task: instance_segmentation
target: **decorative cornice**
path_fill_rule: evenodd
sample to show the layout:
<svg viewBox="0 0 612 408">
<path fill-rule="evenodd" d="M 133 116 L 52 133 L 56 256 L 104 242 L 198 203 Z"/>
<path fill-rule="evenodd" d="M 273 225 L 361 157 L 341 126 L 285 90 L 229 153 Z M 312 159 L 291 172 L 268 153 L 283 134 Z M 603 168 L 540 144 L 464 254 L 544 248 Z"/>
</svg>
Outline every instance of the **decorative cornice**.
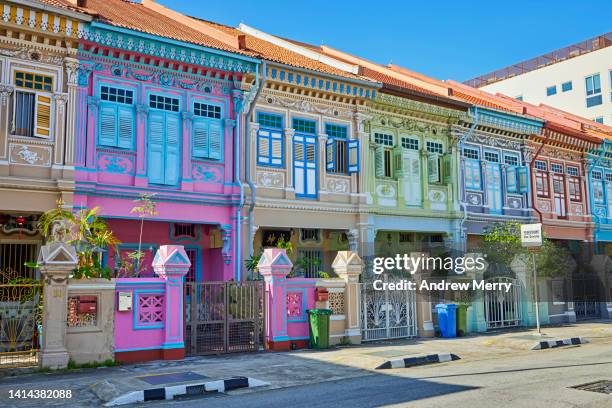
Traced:
<svg viewBox="0 0 612 408">
<path fill-rule="evenodd" d="M 353 114 L 352 110 L 346 107 L 341 107 L 334 104 L 325 103 L 325 104 L 315 98 L 301 97 L 283 97 L 267 92 L 258 103 L 287 108 L 302 112 L 318 114 L 350 120 L 353 118 Z"/>
<path fill-rule="evenodd" d="M 65 56 L 52 53 L 47 51 L 43 52 L 37 45 L 33 43 L 33 46 L 23 46 L 13 49 L 0 48 L 0 55 L 30 61 L 62 66 Z"/>
<path fill-rule="evenodd" d="M 466 117 L 466 113 L 461 111 L 446 108 L 435 105 L 395 96 L 384 93 L 379 93 L 374 101 L 379 104 L 401 109 L 417 113 L 436 116 L 444 118 L 446 121 L 457 122 Z"/>
</svg>

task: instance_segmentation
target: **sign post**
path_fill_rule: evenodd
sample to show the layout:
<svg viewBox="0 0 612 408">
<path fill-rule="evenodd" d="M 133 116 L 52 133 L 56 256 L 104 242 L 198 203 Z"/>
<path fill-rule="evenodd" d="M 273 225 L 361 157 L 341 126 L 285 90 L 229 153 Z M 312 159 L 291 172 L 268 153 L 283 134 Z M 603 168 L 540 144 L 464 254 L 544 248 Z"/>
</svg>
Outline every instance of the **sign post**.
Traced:
<svg viewBox="0 0 612 408">
<path fill-rule="evenodd" d="M 536 224 L 525 224 L 521 225 L 521 245 L 527 248 L 531 252 L 532 258 L 533 279 L 534 285 L 534 293 L 535 309 L 537 330 L 539 334 L 541 333 L 540 324 L 539 313 L 538 290 L 537 282 L 536 261 L 535 257 L 537 252 L 539 252 L 542 246 L 543 241 L 542 236 L 542 226 L 541 222 Z"/>
</svg>

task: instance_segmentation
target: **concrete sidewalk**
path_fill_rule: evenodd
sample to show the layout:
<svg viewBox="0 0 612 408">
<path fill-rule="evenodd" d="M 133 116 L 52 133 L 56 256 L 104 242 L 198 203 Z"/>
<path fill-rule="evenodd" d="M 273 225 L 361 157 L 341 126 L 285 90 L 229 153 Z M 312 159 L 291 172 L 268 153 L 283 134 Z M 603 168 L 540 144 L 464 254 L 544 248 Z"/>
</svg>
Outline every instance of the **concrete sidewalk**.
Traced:
<svg viewBox="0 0 612 408">
<path fill-rule="evenodd" d="M 40 406 L 40 400 L 19 400 L 9 399 L 9 390 L 24 389 L 71 389 L 74 397 L 69 400 L 47 400 L 44 405 L 55 406 L 100 406 L 106 401 L 127 392 L 154 388 L 167 385 L 186 384 L 197 382 L 244 376 L 271 383 L 266 389 L 288 387 L 360 377 L 375 372 L 375 368 L 386 360 L 435 353 L 452 353 L 460 356 L 461 360 L 441 364 L 459 365 L 481 360 L 494 359 L 533 353 L 554 353 L 555 350 L 534 351 L 530 350 L 535 343 L 543 339 L 574 337 L 585 337 L 595 344 L 612 344 L 612 322 L 601 321 L 584 323 L 567 326 L 544 328 L 542 337 L 536 336 L 535 330 L 509 330 L 455 339 L 420 339 L 367 343 L 360 346 L 344 346 L 324 351 L 302 350 L 291 352 L 261 352 L 257 353 L 187 358 L 181 361 L 165 361 L 116 367 L 20 375 L 0 379 L 0 401 L 7 402 L 9 407 L 30 407 Z M 150 376 L 169 373 L 184 375 L 197 379 L 149 384 Z M 250 388 L 231 392 L 236 393 L 255 392 L 261 388 Z"/>
</svg>

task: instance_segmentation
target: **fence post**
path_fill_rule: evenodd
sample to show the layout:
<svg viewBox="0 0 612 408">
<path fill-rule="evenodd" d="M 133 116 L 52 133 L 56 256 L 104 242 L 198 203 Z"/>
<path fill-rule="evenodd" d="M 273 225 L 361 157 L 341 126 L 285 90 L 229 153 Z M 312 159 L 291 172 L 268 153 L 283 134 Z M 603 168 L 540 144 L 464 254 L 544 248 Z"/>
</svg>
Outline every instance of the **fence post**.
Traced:
<svg viewBox="0 0 612 408">
<path fill-rule="evenodd" d="M 41 367 L 56 368 L 64 368 L 68 366 L 69 357 L 66 345 L 67 315 L 67 279 L 79 262 L 74 247 L 64 242 L 53 242 L 41 247 L 38 259 L 39 269 L 44 280 L 43 297 L 43 320 L 42 343 L 39 363 Z"/>
<path fill-rule="evenodd" d="M 184 308 L 183 303 L 183 280 L 191 265 L 191 263 L 182 245 L 162 245 L 157 251 L 152 265 L 155 272 L 159 277 L 165 280 L 165 313 L 164 336 L 162 347 L 162 357 L 166 360 L 182 359 L 185 355 L 183 321 Z"/>
<path fill-rule="evenodd" d="M 339 251 L 332 264 L 332 267 L 337 276 L 346 282 L 344 303 L 346 320 L 345 336 L 351 344 L 361 344 L 361 339 L 360 299 L 361 295 L 360 289 L 359 278 L 362 271 L 362 261 L 356 252 L 349 251 Z"/>
<path fill-rule="evenodd" d="M 264 277 L 265 283 L 265 303 L 267 306 L 265 328 L 266 344 L 268 349 L 275 350 L 289 350 L 290 344 L 287 332 L 286 278 L 293 266 L 284 249 L 274 248 L 266 248 L 258 264 L 258 271 Z"/>
</svg>

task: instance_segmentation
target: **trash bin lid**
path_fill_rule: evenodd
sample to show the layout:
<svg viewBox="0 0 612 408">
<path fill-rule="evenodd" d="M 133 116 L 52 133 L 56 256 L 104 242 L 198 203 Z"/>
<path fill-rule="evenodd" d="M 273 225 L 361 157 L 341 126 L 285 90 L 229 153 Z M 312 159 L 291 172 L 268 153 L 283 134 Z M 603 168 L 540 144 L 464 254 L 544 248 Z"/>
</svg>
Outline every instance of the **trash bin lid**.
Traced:
<svg viewBox="0 0 612 408">
<path fill-rule="evenodd" d="M 330 315 L 332 314 L 332 310 L 328 309 L 309 309 L 308 312 L 309 314 L 316 315 Z"/>
<path fill-rule="evenodd" d="M 437 310 L 438 309 L 453 309 L 457 308 L 457 305 L 452 303 L 448 303 L 450 304 L 438 304 L 435 306 Z"/>
</svg>

